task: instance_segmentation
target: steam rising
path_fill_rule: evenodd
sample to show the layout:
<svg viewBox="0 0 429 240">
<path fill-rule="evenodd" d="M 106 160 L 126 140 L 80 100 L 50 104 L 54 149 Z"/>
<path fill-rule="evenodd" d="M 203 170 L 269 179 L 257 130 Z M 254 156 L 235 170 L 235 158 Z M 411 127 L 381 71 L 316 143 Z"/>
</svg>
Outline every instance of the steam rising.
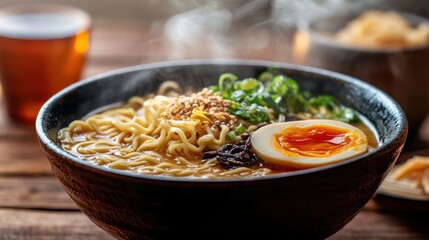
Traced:
<svg viewBox="0 0 429 240">
<path fill-rule="evenodd" d="M 232 20 L 232 16 L 231 12 L 220 8 L 218 3 L 213 2 L 206 5 L 174 16 L 169 19 L 165 25 L 164 31 L 172 46 L 177 51 L 172 51 L 172 58 L 179 58 L 183 55 L 182 51 L 192 51 L 192 44 L 199 44 L 203 43 L 208 45 L 208 48 L 214 52 L 220 52 L 228 50 L 226 34 L 230 27 Z"/>
<path fill-rule="evenodd" d="M 211 1 L 198 5 L 196 2 L 196 8 L 175 15 L 168 19 L 164 28 L 164 32 L 169 42 L 170 54 L 169 58 L 199 57 L 224 58 L 235 57 L 237 52 L 241 51 L 245 48 L 260 48 L 260 41 L 248 41 L 242 38 L 238 32 L 234 32 L 237 24 L 239 24 L 246 29 L 250 29 L 257 24 L 252 23 L 255 19 L 259 19 L 267 13 L 264 9 L 270 1 L 266 0 L 256 0 L 254 1 L 246 1 L 245 4 L 237 6 L 224 4 L 220 1 Z M 196 45 L 203 46 L 204 52 L 197 52 L 193 51 Z M 243 1 L 237 1 L 236 3 L 243 3 Z"/>
</svg>

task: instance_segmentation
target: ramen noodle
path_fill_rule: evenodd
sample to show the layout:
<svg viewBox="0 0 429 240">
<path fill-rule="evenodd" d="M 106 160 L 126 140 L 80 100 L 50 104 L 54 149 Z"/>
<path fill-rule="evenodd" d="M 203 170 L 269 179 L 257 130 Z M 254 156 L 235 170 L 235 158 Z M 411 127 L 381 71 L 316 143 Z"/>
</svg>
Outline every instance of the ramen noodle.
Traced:
<svg viewBox="0 0 429 240">
<path fill-rule="evenodd" d="M 341 43 L 358 46 L 369 48 L 405 48 L 426 45 L 429 43 L 429 24 L 423 23 L 417 26 L 413 26 L 402 16 L 395 12 L 384 12 L 373 10 L 362 13 L 358 18 L 357 18 L 350 22 L 336 34 L 336 39 Z"/>
<path fill-rule="evenodd" d="M 84 119 L 74 121 L 59 132 L 59 138 L 63 149 L 76 156 L 86 161 L 116 169 L 140 173 L 181 177 L 219 178 L 226 177 L 259 176 L 294 170 L 288 167 L 280 166 L 258 159 L 250 148 L 249 135 L 261 126 L 286 119 L 292 116 L 278 116 L 272 108 L 262 105 L 239 103 L 227 98 L 225 94 L 229 88 L 239 87 L 238 93 L 246 93 L 255 98 L 254 88 L 262 89 L 259 81 L 246 79 L 242 81 L 236 81 L 234 85 L 229 82 L 232 75 L 228 75 L 228 79 L 221 79 L 219 87 L 215 89 L 204 88 L 200 91 L 189 94 L 182 94 L 179 86 L 175 82 L 169 81 L 162 83 L 157 94 L 150 94 L 130 98 L 127 103 L 122 106 L 91 115 Z M 377 145 L 375 137 L 366 125 L 359 121 L 356 125 L 363 129 L 369 137 L 373 147 Z M 294 117 L 306 118 L 319 116 L 309 112 L 298 114 Z M 281 82 L 295 86 L 293 80 Z M 275 92 L 267 86 L 267 90 L 275 97 Z M 252 86 L 250 91 L 245 89 Z M 276 87 L 282 87 L 277 83 Z"/>
</svg>

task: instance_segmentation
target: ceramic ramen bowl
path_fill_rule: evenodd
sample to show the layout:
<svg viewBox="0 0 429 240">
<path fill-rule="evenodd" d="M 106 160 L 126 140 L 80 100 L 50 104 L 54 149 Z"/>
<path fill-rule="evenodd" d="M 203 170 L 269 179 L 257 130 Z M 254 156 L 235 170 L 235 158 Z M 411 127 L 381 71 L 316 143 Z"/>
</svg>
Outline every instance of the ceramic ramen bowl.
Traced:
<svg viewBox="0 0 429 240">
<path fill-rule="evenodd" d="M 329 71 L 270 62 L 231 60 L 187 60 L 189 61 L 157 63 L 133 67 L 95 76 L 72 85 L 52 97 L 42 108 L 37 119 L 36 128 L 41 144 L 54 172 L 71 198 L 92 221 L 107 232 L 119 239 L 240 239 L 260 237 L 265 239 L 270 237 L 325 238 L 335 233 L 348 223 L 371 198 L 395 162 L 403 147 L 407 133 L 407 120 L 400 107 L 385 93 L 359 80 Z M 256 76 L 271 66 L 277 66 L 285 74 L 298 81 L 302 89 L 310 90 L 317 94 L 329 94 L 335 96 L 346 105 L 360 112 L 372 123 L 379 138 L 379 145 L 375 150 L 345 161 L 321 167 L 258 177 L 222 179 L 206 179 L 145 175 L 98 166 L 67 153 L 59 146 L 58 131 L 74 120 L 83 118 L 90 112 L 115 103 L 122 102 L 133 96 L 156 91 L 161 82 L 174 79 L 182 86 L 191 86 L 196 89 L 215 84 L 221 73 L 231 72 L 243 77 Z"/>
</svg>

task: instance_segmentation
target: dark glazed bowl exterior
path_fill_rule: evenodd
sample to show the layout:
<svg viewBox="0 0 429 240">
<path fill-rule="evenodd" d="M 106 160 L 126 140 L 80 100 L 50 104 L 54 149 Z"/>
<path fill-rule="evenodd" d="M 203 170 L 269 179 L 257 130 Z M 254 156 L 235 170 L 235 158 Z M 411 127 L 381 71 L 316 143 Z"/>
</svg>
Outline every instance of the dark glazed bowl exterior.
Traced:
<svg viewBox="0 0 429 240">
<path fill-rule="evenodd" d="M 395 99 L 403 109 L 408 119 L 410 130 L 410 137 L 415 135 L 429 112 L 429 76 L 426 65 L 429 61 L 429 45 L 400 50 L 378 50 L 361 48 L 337 43 L 332 38 L 325 35 L 335 33 L 346 25 L 350 21 L 357 17 L 358 13 L 338 13 L 317 20 L 302 27 L 301 31 L 308 33 L 309 47 L 306 56 L 302 61 L 302 63 L 309 66 L 321 68 L 345 74 L 352 76 L 367 82 L 376 87 L 384 91 Z M 429 20 L 415 15 L 404 13 L 400 14 L 414 25 L 424 23 L 429 24 Z"/>
<path fill-rule="evenodd" d="M 407 133 L 407 121 L 400 107 L 388 96 L 372 86 L 347 76 L 328 71 L 271 62 L 232 60 L 190 60 L 186 61 L 149 64 L 103 74 L 84 80 L 65 89 L 50 99 L 40 111 L 36 125 L 40 141 L 55 173 L 69 195 L 93 222 L 119 239 L 247 239 L 291 238 L 314 239 L 326 238 L 339 230 L 352 219 L 373 195 L 401 152 Z M 368 118 L 375 127 L 380 139 L 380 146 L 375 150 L 355 158 L 328 166 L 268 176 L 234 179 L 196 179 L 141 175 L 97 166 L 79 159 L 62 150 L 58 143 L 57 134 L 73 120 L 82 118 L 90 112 L 103 106 L 124 101 L 134 95 L 141 95 L 155 90 L 163 80 L 176 80 L 183 86 L 198 88 L 216 83 L 220 73 L 231 72 L 241 77 L 256 76 L 271 66 L 279 66 L 284 73 L 297 80 L 302 88 L 318 94 L 330 94 L 336 96 L 345 104 L 357 110 Z"/>
</svg>

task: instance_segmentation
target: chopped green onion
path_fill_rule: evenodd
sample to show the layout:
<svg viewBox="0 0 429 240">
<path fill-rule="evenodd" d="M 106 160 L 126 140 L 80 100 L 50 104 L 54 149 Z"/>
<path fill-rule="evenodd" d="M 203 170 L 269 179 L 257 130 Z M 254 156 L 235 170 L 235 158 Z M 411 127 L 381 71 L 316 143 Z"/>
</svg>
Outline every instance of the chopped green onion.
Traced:
<svg viewBox="0 0 429 240">
<path fill-rule="evenodd" d="M 230 73 L 225 73 L 220 76 L 218 86 L 220 93 L 221 91 L 222 96 L 226 97 L 229 96 L 230 92 L 234 91 L 233 90 L 234 82 L 239 78 L 235 75 Z"/>
<path fill-rule="evenodd" d="M 235 131 L 236 131 L 238 135 L 240 135 L 245 132 L 246 129 L 245 128 L 243 124 L 241 123 L 236 127 Z"/>
<path fill-rule="evenodd" d="M 262 92 L 264 88 L 262 83 L 258 80 L 253 78 L 249 78 L 239 81 L 237 81 L 234 85 L 235 89 L 240 90 L 242 90 L 246 92 L 252 91 L 255 92 Z"/>
<path fill-rule="evenodd" d="M 245 128 L 243 124 L 241 123 L 235 128 L 236 129 L 227 133 L 227 137 L 229 140 L 233 139 L 237 136 L 239 136 L 244 133 L 246 129 Z"/>
<path fill-rule="evenodd" d="M 273 109 L 277 116 L 284 115 L 303 114 L 312 118 L 320 118 L 335 119 L 346 122 L 354 122 L 359 121 L 357 114 L 351 109 L 344 106 L 335 98 L 329 95 L 313 96 L 307 92 L 300 92 L 299 86 L 297 82 L 283 74 L 275 68 L 271 68 L 263 73 L 257 79 L 253 78 L 248 78 L 240 80 L 236 75 L 229 73 L 225 73 L 221 75 L 217 86 L 213 86 L 208 88 L 216 92 L 220 92 L 222 97 L 231 101 L 232 103 L 228 108 L 229 113 L 253 123 L 259 123 L 269 121 L 270 119 L 267 109 Z M 231 137 L 237 136 L 236 130 L 229 133 Z"/>
</svg>

